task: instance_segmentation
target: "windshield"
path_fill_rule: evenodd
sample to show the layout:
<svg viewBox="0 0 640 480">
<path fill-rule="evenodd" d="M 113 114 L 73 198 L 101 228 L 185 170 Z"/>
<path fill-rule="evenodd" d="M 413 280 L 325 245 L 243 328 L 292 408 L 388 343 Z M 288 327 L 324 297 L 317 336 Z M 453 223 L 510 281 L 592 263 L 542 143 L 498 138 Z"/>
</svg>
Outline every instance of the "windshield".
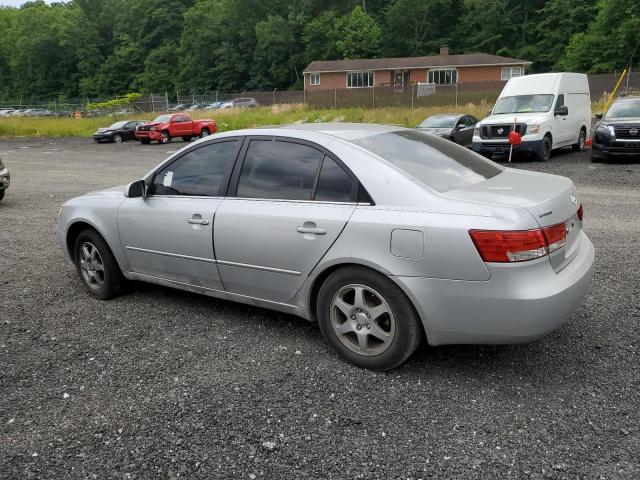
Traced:
<svg viewBox="0 0 640 480">
<path fill-rule="evenodd" d="M 431 116 L 426 119 L 417 126 L 417 128 L 452 128 L 457 117 L 455 116 Z"/>
<path fill-rule="evenodd" d="M 636 117 L 640 117 L 640 99 L 631 101 L 627 100 L 615 103 L 612 105 L 606 115 L 607 118 L 617 118 Z"/>
<path fill-rule="evenodd" d="M 160 115 L 152 122 L 155 123 L 167 123 L 170 121 L 171 117 L 170 115 Z"/>
<path fill-rule="evenodd" d="M 112 130 L 123 128 L 122 127 L 128 122 L 124 121 L 120 121 L 113 124 L 108 128 Z"/>
<path fill-rule="evenodd" d="M 550 110 L 553 103 L 554 95 L 550 94 L 537 94 L 535 95 L 523 95 L 499 98 L 496 103 L 494 108 L 492 114 L 524 113 L 535 112 L 547 112 Z"/>
<path fill-rule="evenodd" d="M 408 174 L 434 190 L 442 192 L 459 188 L 484 181 L 497 175 L 503 171 L 502 167 L 448 140 L 437 137 L 415 130 L 401 130 L 358 139 L 353 142 L 390 162 Z"/>
</svg>

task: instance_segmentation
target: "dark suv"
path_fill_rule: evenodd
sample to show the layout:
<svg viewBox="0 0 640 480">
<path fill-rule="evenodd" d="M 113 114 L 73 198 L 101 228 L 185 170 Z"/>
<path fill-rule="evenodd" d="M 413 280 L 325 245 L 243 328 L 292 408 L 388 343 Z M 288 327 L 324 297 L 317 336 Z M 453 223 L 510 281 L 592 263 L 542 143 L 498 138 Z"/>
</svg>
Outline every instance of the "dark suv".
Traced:
<svg viewBox="0 0 640 480">
<path fill-rule="evenodd" d="M 602 161 L 635 157 L 640 158 L 640 96 L 617 99 L 603 117 L 602 113 L 595 116 L 601 120 L 596 125 L 594 130 L 592 152 L 592 161 Z"/>
</svg>

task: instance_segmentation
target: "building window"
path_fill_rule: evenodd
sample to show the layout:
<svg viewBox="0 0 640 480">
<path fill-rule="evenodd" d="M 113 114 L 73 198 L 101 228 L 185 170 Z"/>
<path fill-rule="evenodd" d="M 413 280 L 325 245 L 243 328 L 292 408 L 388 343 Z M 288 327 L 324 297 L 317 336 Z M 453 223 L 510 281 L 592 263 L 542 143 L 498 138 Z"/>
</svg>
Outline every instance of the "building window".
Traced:
<svg viewBox="0 0 640 480">
<path fill-rule="evenodd" d="M 456 84 L 458 79 L 457 76 L 457 69 L 434 69 L 428 71 L 428 83 L 443 85 Z"/>
<path fill-rule="evenodd" d="M 501 80 L 503 81 L 507 81 L 512 78 L 522 76 L 522 69 L 521 65 L 516 67 L 503 67 L 502 69 L 501 76 Z"/>
<path fill-rule="evenodd" d="M 320 74 L 318 73 L 311 73 L 310 76 L 310 85 L 320 85 Z"/>
<path fill-rule="evenodd" d="M 374 87 L 374 72 L 348 72 L 347 75 L 347 88 L 353 88 Z"/>
</svg>

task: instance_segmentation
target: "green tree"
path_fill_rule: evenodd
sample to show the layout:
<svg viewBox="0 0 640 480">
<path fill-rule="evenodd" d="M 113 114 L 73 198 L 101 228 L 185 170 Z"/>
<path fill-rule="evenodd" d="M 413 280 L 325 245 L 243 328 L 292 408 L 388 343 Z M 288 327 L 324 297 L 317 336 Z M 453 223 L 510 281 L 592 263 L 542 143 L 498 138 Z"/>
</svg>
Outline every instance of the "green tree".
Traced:
<svg viewBox="0 0 640 480">
<path fill-rule="evenodd" d="M 338 53 L 342 58 L 349 59 L 365 58 L 374 56 L 378 53 L 381 36 L 381 30 L 375 19 L 367 14 L 360 6 L 356 6 L 350 13 L 339 18 L 336 23 L 334 33 L 336 40 L 336 48 Z"/>
</svg>

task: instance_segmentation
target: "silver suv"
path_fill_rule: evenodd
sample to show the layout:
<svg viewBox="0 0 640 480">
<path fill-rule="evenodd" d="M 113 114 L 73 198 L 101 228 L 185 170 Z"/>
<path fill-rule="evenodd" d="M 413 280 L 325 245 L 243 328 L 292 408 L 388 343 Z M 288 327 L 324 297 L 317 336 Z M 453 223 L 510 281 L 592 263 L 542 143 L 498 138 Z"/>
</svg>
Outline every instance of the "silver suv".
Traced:
<svg viewBox="0 0 640 480">
<path fill-rule="evenodd" d="M 0 200 L 4 199 L 5 191 L 9 186 L 10 182 L 10 175 L 8 169 L 4 165 L 2 160 L 0 157 Z"/>
</svg>

